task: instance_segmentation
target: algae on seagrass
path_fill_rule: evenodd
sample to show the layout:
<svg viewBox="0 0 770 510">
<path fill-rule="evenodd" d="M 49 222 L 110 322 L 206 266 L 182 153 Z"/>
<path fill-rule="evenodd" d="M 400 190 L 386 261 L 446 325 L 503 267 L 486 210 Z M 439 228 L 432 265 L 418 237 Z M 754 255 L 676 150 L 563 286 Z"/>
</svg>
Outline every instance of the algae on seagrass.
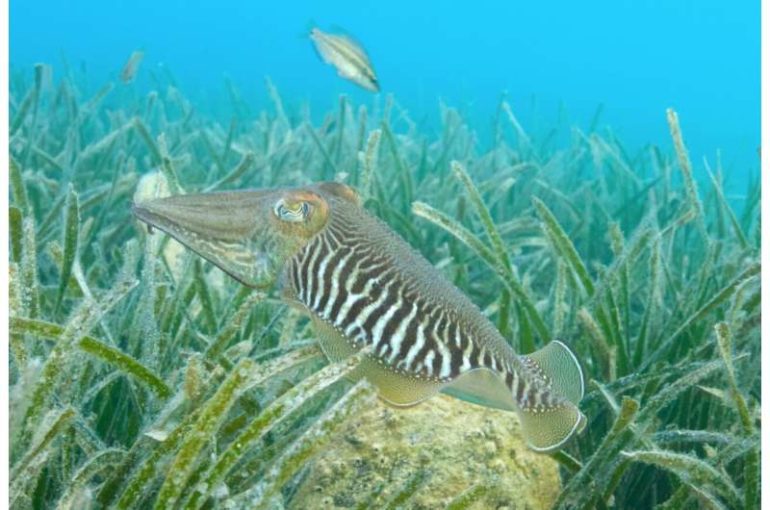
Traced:
<svg viewBox="0 0 770 510">
<path fill-rule="evenodd" d="M 575 349 L 593 383 L 581 406 L 590 422 L 583 436 L 553 457 L 560 463 L 562 489 L 557 501 L 564 508 L 635 508 L 756 507 L 759 496 L 759 181 L 750 178 L 742 204 L 726 193 L 720 157 L 704 164 L 710 179 L 697 182 L 698 165 L 686 156 L 686 129 L 674 113 L 661 112 L 661 123 L 669 121 L 673 143 L 630 154 L 609 130 L 574 131 L 570 141 L 561 147 L 546 133 L 528 133 L 509 102 L 501 101 L 491 145 L 482 144 L 458 110 L 441 105 L 441 128 L 436 136 L 420 129 L 390 95 L 383 104 L 356 105 L 347 97 L 317 125 L 306 108 L 290 109 L 270 82 L 271 108 L 259 111 L 246 104 L 230 81 L 231 109 L 220 120 L 203 116 L 185 99 L 168 70 L 151 70 L 154 90 L 142 90 L 137 82 L 88 88 L 86 70 L 67 67 L 56 82 L 43 64 L 33 71 L 13 69 L 10 78 L 10 247 L 12 495 L 13 508 L 157 507 L 183 496 L 186 506 L 202 508 L 230 498 L 257 499 L 263 494 L 285 503 L 304 493 L 307 474 L 290 459 L 321 459 L 329 451 L 303 448 L 335 412 L 350 385 L 328 379 L 307 322 L 288 316 L 277 300 L 243 288 L 162 241 L 139 245 L 144 230 L 130 220 L 129 207 L 140 176 L 158 171 L 172 187 L 191 191 L 296 185 L 331 177 L 362 189 L 365 205 L 438 266 L 492 318 L 520 353 L 540 348 L 557 333 Z M 438 467 L 427 464 L 392 486 L 372 486 L 362 500 L 397 505 L 435 496 L 429 480 Z M 454 486 L 450 507 L 463 508 L 472 497 L 495 498 L 492 478 Z M 232 468 L 216 469 L 219 457 L 260 418 L 266 420 Z M 253 362 L 264 378 L 249 388 L 233 383 L 235 367 Z M 326 381 L 309 394 L 286 393 L 295 385 L 307 390 L 318 378 Z M 185 460 L 185 477 L 173 478 L 175 459 Z M 212 420 L 212 409 L 227 410 Z"/>
</svg>

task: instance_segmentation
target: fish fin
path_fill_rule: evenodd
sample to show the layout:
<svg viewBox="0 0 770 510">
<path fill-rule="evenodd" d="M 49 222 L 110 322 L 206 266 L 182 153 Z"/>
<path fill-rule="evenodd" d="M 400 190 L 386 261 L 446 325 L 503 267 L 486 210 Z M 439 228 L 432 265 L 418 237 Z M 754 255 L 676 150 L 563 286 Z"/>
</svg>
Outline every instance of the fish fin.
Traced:
<svg viewBox="0 0 770 510">
<path fill-rule="evenodd" d="M 345 79 L 355 81 L 357 77 L 357 76 L 353 71 L 346 69 L 341 68 L 337 68 L 337 75 L 342 78 Z"/>
<path fill-rule="evenodd" d="M 416 405 L 433 396 L 441 390 L 445 383 L 417 378 L 412 376 L 399 373 L 382 364 L 375 356 L 370 355 L 365 358 L 356 370 L 358 376 L 365 376 L 367 380 L 378 388 L 379 396 L 389 404 L 398 407 L 408 407 Z"/>
<path fill-rule="evenodd" d="M 353 44 L 359 47 L 359 48 L 363 48 L 361 41 L 350 31 L 348 29 L 337 24 L 333 24 L 329 26 L 329 33 L 339 37 L 343 37 L 349 40 Z"/>
<path fill-rule="evenodd" d="M 560 448 L 576 433 L 581 433 L 586 424 L 586 418 L 578 408 L 570 402 L 566 402 L 562 405 L 543 410 L 520 410 L 518 414 L 521 422 L 523 434 L 530 448 L 539 452 L 551 452 Z"/>
<path fill-rule="evenodd" d="M 316 316 L 311 314 L 311 319 L 314 330 L 318 337 L 318 340 L 322 350 L 328 359 L 333 363 L 341 361 L 347 358 L 355 353 L 359 350 L 338 331 L 332 326 Z"/>
<path fill-rule="evenodd" d="M 577 405 L 583 397 L 584 391 L 584 379 L 582 369 L 574 353 L 561 341 L 555 340 L 544 347 L 528 355 L 522 357 L 534 363 L 547 378 L 554 390 L 573 404 Z"/>
<path fill-rule="evenodd" d="M 462 400 L 489 407 L 507 410 L 517 410 L 511 391 L 507 387 L 503 379 L 495 372 L 486 368 L 477 368 L 464 373 L 443 388 L 442 392 Z"/>
</svg>

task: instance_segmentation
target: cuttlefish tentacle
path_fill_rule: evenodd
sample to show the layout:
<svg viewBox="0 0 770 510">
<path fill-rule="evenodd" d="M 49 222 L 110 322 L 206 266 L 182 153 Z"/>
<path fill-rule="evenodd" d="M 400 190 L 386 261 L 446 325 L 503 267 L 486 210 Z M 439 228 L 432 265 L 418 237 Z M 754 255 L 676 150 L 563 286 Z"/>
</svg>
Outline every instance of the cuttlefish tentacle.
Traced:
<svg viewBox="0 0 770 510">
<path fill-rule="evenodd" d="M 583 394 L 583 375 L 576 357 L 562 342 L 554 341 L 535 353 L 518 356 L 479 309 L 414 249 L 360 205 L 355 191 L 341 184 L 323 183 L 305 188 L 251 191 L 172 197 L 134 206 L 137 217 L 168 233 L 245 284 L 257 287 L 280 284 L 284 299 L 305 311 L 311 318 L 323 350 L 330 360 L 338 361 L 365 347 L 369 351 L 355 375 L 374 382 L 384 400 L 396 406 L 413 406 L 440 391 L 479 404 L 514 411 L 520 416 L 524 436 L 532 448 L 544 452 L 559 448 L 586 424 L 577 406 Z"/>
</svg>

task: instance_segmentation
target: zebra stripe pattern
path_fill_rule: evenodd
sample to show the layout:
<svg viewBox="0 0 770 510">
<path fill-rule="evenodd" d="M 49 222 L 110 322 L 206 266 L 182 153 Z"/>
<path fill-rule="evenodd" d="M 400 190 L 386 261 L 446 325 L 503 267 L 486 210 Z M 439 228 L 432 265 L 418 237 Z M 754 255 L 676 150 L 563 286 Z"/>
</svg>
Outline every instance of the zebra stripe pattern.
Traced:
<svg viewBox="0 0 770 510">
<path fill-rule="evenodd" d="M 357 348 L 371 346 L 376 360 L 394 372 L 419 379 L 447 382 L 474 368 L 485 367 L 500 373 L 521 408 L 538 410 L 553 404 L 550 392 L 520 376 L 507 360 L 500 359 L 482 346 L 477 345 L 457 318 L 417 293 L 396 269 L 395 264 L 384 255 L 375 251 L 362 233 L 342 217 L 337 217 L 288 262 L 287 271 L 294 295 L 310 312 L 332 326 Z"/>
</svg>

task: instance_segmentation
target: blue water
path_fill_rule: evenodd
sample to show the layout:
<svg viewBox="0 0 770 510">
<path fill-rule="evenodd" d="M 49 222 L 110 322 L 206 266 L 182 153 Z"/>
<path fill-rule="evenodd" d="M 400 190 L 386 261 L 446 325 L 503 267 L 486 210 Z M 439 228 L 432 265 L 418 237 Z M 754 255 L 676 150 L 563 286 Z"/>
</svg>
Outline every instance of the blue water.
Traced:
<svg viewBox="0 0 770 510">
<path fill-rule="evenodd" d="M 460 108 L 481 131 L 487 128 L 503 90 L 526 129 L 543 133 L 558 122 L 587 129 L 599 105 L 603 105 L 601 124 L 611 128 L 632 153 L 650 143 L 671 149 L 664 109 L 674 107 L 678 112 L 692 158 L 698 169 L 705 155 L 713 166 L 719 149 L 729 188 L 741 192 L 748 176 L 757 173 L 760 132 L 760 3 L 756 0 L 732 2 L 714 0 L 488 1 L 458 2 L 457 8 L 445 2 L 385 1 L 264 2 L 227 0 L 214 2 L 141 0 L 113 1 L 10 0 L 10 59 L 13 70 L 28 67 L 37 62 L 49 62 L 60 72 L 63 55 L 70 64 L 84 64 L 95 88 L 107 79 L 115 79 L 130 52 L 138 48 L 145 50 L 144 70 L 163 63 L 173 71 L 184 93 L 196 99 L 201 110 L 224 96 L 223 76 L 229 76 L 247 99 L 264 100 L 264 76 L 270 76 L 290 105 L 308 100 L 314 111 L 323 112 L 335 106 L 341 91 L 357 101 L 371 102 L 371 95 L 338 78 L 332 69 L 321 64 L 303 34 L 311 20 L 324 28 L 341 26 L 361 40 L 369 51 L 384 89 L 428 126 L 438 117 L 438 100 Z"/>
</svg>

